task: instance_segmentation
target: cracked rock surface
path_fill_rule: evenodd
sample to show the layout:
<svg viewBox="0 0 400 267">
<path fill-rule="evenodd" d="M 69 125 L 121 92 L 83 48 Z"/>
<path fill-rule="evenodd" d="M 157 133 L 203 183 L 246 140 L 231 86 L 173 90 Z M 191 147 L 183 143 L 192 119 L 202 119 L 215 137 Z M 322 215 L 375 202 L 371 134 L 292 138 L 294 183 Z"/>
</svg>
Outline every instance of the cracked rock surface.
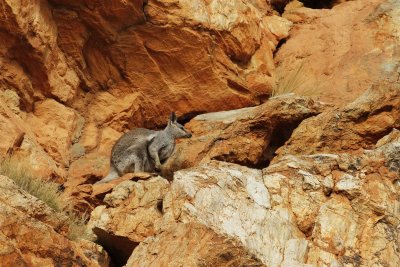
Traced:
<svg viewBox="0 0 400 267">
<path fill-rule="evenodd" d="M 182 247 L 183 241 L 186 246 L 192 246 L 193 250 L 183 252 L 190 266 L 200 266 L 206 255 L 216 255 L 207 242 L 215 242 L 216 250 L 221 245 L 219 237 L 223 236 L 226 242 L 221 252 L 232 249 L 232 244 L 239 244 L 231 254 L 250 255 L 260 263 L 269 266 L 339 266 L 350 263 L 355 264 L 360 260 L 365 267 L 375 263 L 392 266 L 400 264 L 400 257 L 396 251 L 399 244 L 398 228 L 400 220 L 399 205 L 399 173 L 390 171 L 385 165 L 395 159 L 384 153 L 398 147 L 400 141 L 399 130 L 393 130 L 389 135 L 384 137 L 373 150 L 365 150 L 361 155 L 341 154 L 319 154 L 299 156 L 284 156 L 265 169 L 259 170 L 224 162 L 214 161 L 192 168 L 176 172 L 172 184 L 164 183 L 165 192 L 149 186 L 148 192 L 162 200 L 162 207 L 152 225 L 153 232 L 134 249 L 127 266 L 132 266 L 146 259 L 148 265 L 157 263 L 161 266 L 168 266 L 167 261 L 176 262 L 174 250 Z M 97 227 L 102 227 L 115 234 L 124 229 L 119 220 L 108 219 L 108 227 L 103 227 L 101 217 L 109 218 L 109 213 L 116 209 L 112 203 L 111 207 L 99 207 L 93 212 L 91 223 Z M 129 206 L 136 205 L 130 212 L 142 214 L 143 207 L 137 207 L 136 191 L 132 191 L 125 202 L 117 204 L 117 209 L 125 209 Z M 105 198 L 119 203 L 121 189 L 127 195 L 124 182 Z M 224 259 L 217 256 L 212 256 L 212 262 L 219 266 L 225 266 Z M 155 181 L 151 180 L 138 182 L 138 188 Z M 208 240 L 201 249 L 195 245 L 202 242 L 204 236 Z M 148 213 L 157 208 L 153 206 L 147 208 Z"/>
</svg>

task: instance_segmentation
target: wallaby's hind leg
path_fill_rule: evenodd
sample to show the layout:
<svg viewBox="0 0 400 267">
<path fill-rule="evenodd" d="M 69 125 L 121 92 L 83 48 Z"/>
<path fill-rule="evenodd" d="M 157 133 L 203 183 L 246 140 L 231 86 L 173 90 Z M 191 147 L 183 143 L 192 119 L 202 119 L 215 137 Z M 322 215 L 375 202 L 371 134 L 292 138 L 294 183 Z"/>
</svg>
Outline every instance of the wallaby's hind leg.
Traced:
<svg viewBox="0 0 400 267">
<path fill-rule="evenodd" d="M 144 172 L 144 160 L 137 158 L 137 159 L 134 164 L 135 165 L 134 168 L 134 172 L 136 173 L 140 172 Z"/>
<path fill-rule="evenodd" d="M 131 155 L 127 157 L 124 160 L 118 164 L 117 169 L 121 172 L 119 173 L 124 174 L 132 172 L 143 172 L 143 160 L 139 157 L 136 155 Z"/>
<path fill-rule="evenodd" d="M 111 165 L 110 168 L 110 170 L 107 176 L 106 176 L 101 180 L 95 183 L 95 184 L 99 184 L 104 183 L 117 179 L 119 176 L 118 172 L 117 171 L 114 167 L 114 166 Z"/>
</svg>

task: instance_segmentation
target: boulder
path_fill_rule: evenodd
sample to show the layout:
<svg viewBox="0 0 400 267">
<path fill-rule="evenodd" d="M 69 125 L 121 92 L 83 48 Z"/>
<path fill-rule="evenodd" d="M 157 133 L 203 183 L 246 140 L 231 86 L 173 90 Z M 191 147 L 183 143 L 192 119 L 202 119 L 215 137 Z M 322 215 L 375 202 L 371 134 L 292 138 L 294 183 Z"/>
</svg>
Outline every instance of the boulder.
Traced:
<svg viewBox="0 0 400 267">
<path fill-rule="evenodd" d="M 4 176 L 0 176 L 0 240 L 2 251 L 0 257 L 0 261 L 3 266 L 63 266 L 67 265 L 92 266 L 109 266 L 109 258 L 103 248 L 96 244 L 86 240 L 70 241 L 66 236 L 68 229 L 66 216 L 53 210 L 42 201 L 22 190 L 10 179 Z"/>
<path fill-rule="evenodd" d="M 400 88 L 398 84 L 389 82 L 385 82 L 373 86 L 357 99 L 343 108 L 332 110 L 303 121 L 295 130 L 288 141 L 285 146 L 277 150 L 277 155 L 276 159 L 284 155 L 295 155 L 319 153 L 338 153 L 342 152 L 355 153 L 360 150 L 365 149 L 372 149 L 380 138 L 384 137 L 394 129 L 400 129 L 400 96 L 399 92 Z"/>
<path fill-rule="evenodd" d="M 162 217 L 162 200 L 169 188 L 169 182 L 159 176 L 144 180 L 135 181 L 127 180 L 123 181 L 125 177 L 113 182 L 112 191 L 106 195 L 107 189 L 111 190 L 111 186 L 107 184 L 94 185 L 94 193 L 97 197 L 105 195 L 101 205 L 97 206 L 92 212 L 88 226 L 97 237 L 98 242 L 106 248 L 114 262 L 121 266 L 125 264 L 136 246 L 146 238 L 155 234 L 157 221 Z"/>
<path fill-rule="evenodd" d="M 172 226 L 156 237 L 147 239 L 136 248 L 126 264 L 125 267 L 144 266 L 217 266 L 249 266 L 260 267 L 265 265 L 236 241 L 225 236 L 220 235 L 203 225 L 194 223 L 189 223 L 185 224 L 178 224 Z"/>
<path fill-rule="evenodd" d="M 217 233 L 240 242 L 246 249 L 267 266 L 279 266 L 284 259 L 283 251 L 292 240 L 304 240 L 304 234 L 296 227 L 295 218 L 289 209 L 282 207 L 273 208 L 273 199 L 263 181 L 263 171 L 223 162 L 214 161 L 192 169 L 182 170 L 175 173 L 170 192 L 166 196 L 163 203 L 164 213 L 164 225 L 169 224 L 176 221 L 186 223 L 193 221 L 200 222 Z M 291 252 L 303 254 L 303 244 L 295 248 L 296 252 Z M 304 263 L 305 257 L 299 256 L 299 263 Z"/>
<path fill-rule="evenodd" d="M 12 157 L 16 160 L 24 162 L 32 167 L 32 172 L 39 177 L 52 178 L 60 182 L 64 181 L 66 174 L 65 170 L 57 165 L 57 163 L 43 148 L 38 141 L 35 134 L 29 126 L 24 120 L 26 115 L 20 110 L 18 106 L 14 106 L 7 100 L 4 95 L 0 95 L 0 130 L 3 134 L 3 137 L 0 143 L 0 157 L 4 159 Z M 16 100 L 19 104 L 19 99 L 17 96 Z"/>
<path fill-rule="evenodd" d="M 138 243 L 142 241 L 147 237 L 153 235 L 155 231 L 153 225 L 158 219 L 162 217 L 162 200 L 169 187 L 169 182 L 160 177 L 154 177 L 147 180 L 143 180 L 136 182 L 128 180 L 122 182 L 115 186 L 112 191 L 104 197 L 104 205 L 98 206 L 93 210 L 89 224 L 90 229 L 99 228 L 111 234 L 128 237 L 131 240 Z"/>
</svg>

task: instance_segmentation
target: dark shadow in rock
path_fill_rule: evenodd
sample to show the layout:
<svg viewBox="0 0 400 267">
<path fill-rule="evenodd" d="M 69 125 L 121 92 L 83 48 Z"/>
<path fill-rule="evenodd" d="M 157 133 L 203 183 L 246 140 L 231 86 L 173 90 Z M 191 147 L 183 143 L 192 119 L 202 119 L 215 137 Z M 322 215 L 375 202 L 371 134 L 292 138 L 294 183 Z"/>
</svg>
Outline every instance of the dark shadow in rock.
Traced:
<svg viewBox="0 0 400 267">
<path fill-rule="evenodd" d="M 111 266 L 116 267 L 120 267 L 126 264 L 134 249 L 139 243 L 132 241 L 126 237 L 111 234 L 107 232 L 100 228 L 95 227 L 93 230 L 97 237 L 97 243 L 102 246 L 106 250 L 109 255 L 111 259 Z"/>
<path fill-rule="evenodd" d="M 335 5 L 340 3 L 340 1 L 338 0 L 298 0 L 303 3 L 305 7 L 315 9 L 329 9 L 333 7 Z M 289 0 L 271 0 L 270 2 L 273 8 L 281 14 L 284 12 L 286 5 L 291 1 Z"/>
<path fill-rule="evenodd" d="M 275 56 L 278 52 L 281 47 L 288 41 L 286 40 L 288 39 L 284 38 L 280 40 L 279 41 L 274 52 L 273 51 L 274 58 Z"/>
<path fill-rule="evenodd" d="M 259 169 L 262 169 L 267 167 L 276 155 L 276 150 L 283 146 L 290 138 L 293 132 L 299 125 L 302 122 L 300 121 L 296 122 L 288 123 L 283 123 L 276 126 L 271 135 L 269 143 L 265 148 L 262 156 L 258 163 L 255 167 Z"/>
<path fill-rule="evenodd" d="M 290 0 L 271 0 L 270 2 L 273 8 L 281 14 L 284 12 L 285 7 Z"/>
<path fill-rule="evenodd" d="M 298 0 L 303 3 L 305 7 L 311 8 L 314 9 L 329 9 L 333 7 L 338 1 L 339 0 Z"/>
<path fill-rule="evenodd" d="M 206 111 L 192 111 L 194 112 L 189 112 L 182 115 L 178 117 L 178 122 L 183 125 L 184 125 L 190 121 L 192 119 L 198 115 L 206 113 Z"/>
<path fill-rule="evenodd" d="M 251 125 L 251 132 L 256 133 L 256 132 L 269 131 L 268 127 L 273 127 L 272 133 L 266 137 L 267 141 L 267 145 L 264 147 L 263 152 L 260 158 L 258 159 L 256 165 L 254 162 L 240 161 L 237 160 L 229 154 L 220 155 L 212 158 L 214 160 L 229 162 L 252 168 L 261 169 L 268 167 L 273 158 L 276 156 L 276 150 L 285 145 L 285 144 L 290 138 L 294 130 L 298 127 L 302 120 L 295 120 L 297 121 L 282 122 L 277 125 L 273 126 L 267 125 L 265 123 L 255 124 Z"/>
</svg>

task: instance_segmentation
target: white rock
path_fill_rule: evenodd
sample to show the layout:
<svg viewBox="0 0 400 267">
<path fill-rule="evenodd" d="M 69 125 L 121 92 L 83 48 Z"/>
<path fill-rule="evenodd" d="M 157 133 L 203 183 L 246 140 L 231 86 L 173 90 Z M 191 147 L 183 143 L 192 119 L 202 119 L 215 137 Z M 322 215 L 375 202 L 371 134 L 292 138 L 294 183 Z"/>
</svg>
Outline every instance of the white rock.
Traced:
<svg viewBox="0 0 400 267">
<path fill-rule="evenodd" d="M 270 195 L 264 184 L 261 171 L 229 163 L 212 162 L 193 169 L 179 171 L 175 173 L 170 194 L 174 194 L 175 198 L 165 198 L 180 204 L 183 200 L 185 208 L 178 211 L 171 208 L 166 209 L 166 213 L 173 212 L 180 215 L 180 221 L 189 221 L 193 219 L 220 233 L 238 240 L 268 266 L 280 266 L 283 260 L 283 253 L 287 240 L 301 238 L 302 234 L 298 231 L 291 213 L 287 209 L 277 208 L 271 211 Z M 207 175 L 208 179 L 199 178 L 198 172 Z M 165 207 L 173 207 L 177 205 L 173 203 L 165 203 Z"/>
<path fill-rule="evenodd" d="M 304 239 L 292 239 L 288 240 L 285 247 L 284 256 L 284 262 L 296 262 L 300 263 L 305 262 L 307 253 L 308 253 L 308 241 Z"/>
<path fill-rule="evenodd" d="M 322 182 L 323 190 L 325 194 L 326 195 L 330 195 L 332 192 L 334 187 L 334 183 L 332 175 L 331 174 L 327 176 L 326 176 Z"/>
<path fill-rule="evenodd" d="M 297 172 L 303 176 L 303 189 L 306 190 L 316 190 L 320 189 L 321 185 L 318 179 L 313 175 L 312 174 L 302 170 L 300 170 Z"/>
<path fill-rule="evenodd" d="M 268 189 L 270 193 L 279 193 L 281 189 L 281 181 L 282 181 L 288 178 L 287 177 L 281 174 L 277 173 L 273 173 L 273 174 L 264 175 L 263 178 L 264 183 L 265 185 Z"/>
<path fill-rule="evenodd" d="M 335 191 L 340 193 L 341 192 L 345 192 L 348 197 L 353 198 L 359 194 L 361 189 L 361 180 L 357 177 L 355 177 L 345 172 L 336 184 L 335 187 Z"/>
</svg>

